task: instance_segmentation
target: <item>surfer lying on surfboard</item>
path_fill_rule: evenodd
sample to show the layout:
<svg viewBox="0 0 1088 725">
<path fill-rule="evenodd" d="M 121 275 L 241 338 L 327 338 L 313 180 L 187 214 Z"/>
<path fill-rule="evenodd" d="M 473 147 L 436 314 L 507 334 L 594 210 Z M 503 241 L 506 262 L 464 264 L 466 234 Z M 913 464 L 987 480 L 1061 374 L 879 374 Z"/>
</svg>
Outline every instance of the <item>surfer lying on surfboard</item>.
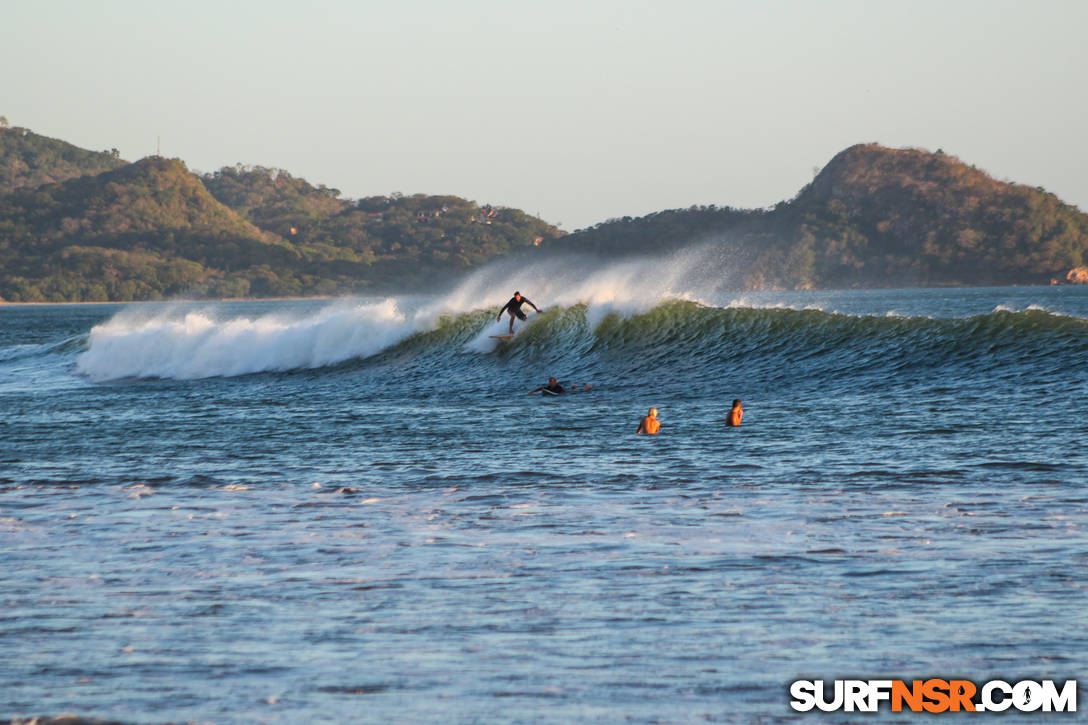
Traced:
<svg viewBox="0 0 1088 725">
<path fill-rule="evenodd" d="M 539 387 L 529 392 L 530 395 L 539 392 L 545 395 L 558 395 L 568 391 L 559 383 L 555 377 L 550 377 L 547 384 Z M 592 385 L 588 384 L 581 386 L 574 384 L 569 391 L 571 393 L 584 392 L 592 389 Z"/>
<path fill-rule="evenodd" d="M 561 385 L 559 383 L 555 377 L 550 377 L 547 384 L 528 392 L 529 395 L 542 391 L 546 394 L 554 395 L 558 395 L 565 392 L 565 388 Z"/>
<path fill-rule="evenodd" d="M 513 328 L 515 317 L 523 321 L 527 319 L 526 314 L 521 311 L 521 306 L 526 303 L 533 308 L 539 315 L 541 311 L 531 301 L 521 295 L 519 291 L 515 291 L 511 299 L 500 310 L 496 319 L 499 321 L 504 311 L 508 311 L 509 317 L 509 331 L 512 335 L 514 331 Z"/>
</svg>

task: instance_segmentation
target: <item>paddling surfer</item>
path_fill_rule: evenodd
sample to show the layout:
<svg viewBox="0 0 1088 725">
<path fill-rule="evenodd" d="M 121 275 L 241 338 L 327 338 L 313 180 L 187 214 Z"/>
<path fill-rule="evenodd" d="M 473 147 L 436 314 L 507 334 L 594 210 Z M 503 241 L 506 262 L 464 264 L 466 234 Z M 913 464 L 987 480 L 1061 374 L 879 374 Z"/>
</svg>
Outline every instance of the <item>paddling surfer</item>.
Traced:
<svg viewBox="0 0 1088 725">
<path fill-rule="evenodd" d="M 566 393 L 588 392 L 594 387 L 590 384 L 579 385 L 574 383 L 569 390 L 563 387 L 555 377 L 550 377 L 547 384 L 529 391 L 529 395 L 542 391 L 548 394 L 555 395 Z"/>
<path fill-rule="evenodd" d="M 552 395 L 557 395 L 565 393 L 565 388 L 561 385 L 555 377 L 550 377 L 547 384 L 528 392 L 529 395 L 542 391 Z"/>
<path fill-rule="evenodd" d="M 507 302 L 499 312 L 497 317 L 497 321 L 501 320 L 502 312 L 508 312 L 509 316 L 509 331 L 512 336 L 514 331 L 513 328 L 515 317 L 523 321 L 527 319 L 526 314 L 521 311 L 521 306 L 526 303 L 533 308 L 539 315 L 541 311 L 527 298 L 523 297 L 519 291 L 515 291 L 512 298 Z"/>
</svg>

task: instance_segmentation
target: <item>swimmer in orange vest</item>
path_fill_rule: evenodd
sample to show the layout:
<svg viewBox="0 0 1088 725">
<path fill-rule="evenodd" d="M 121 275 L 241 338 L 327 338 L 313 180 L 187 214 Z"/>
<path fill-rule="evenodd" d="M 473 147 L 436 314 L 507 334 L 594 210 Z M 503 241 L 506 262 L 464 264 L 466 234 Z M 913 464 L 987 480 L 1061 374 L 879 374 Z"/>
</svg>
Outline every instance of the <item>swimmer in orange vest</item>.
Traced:
<svg viewBox="0 0 1088 725">
<path fill-rule="evenodd" d="M 661 423 L 657 420 L 658 409 L 652 406 L 648 411 L 648 415 L 642 419 L 637 430 L 637 434 L 658 434 Z"/>
<path fill-rule="evenodd" d="M 741 425 L 743 414 L 740 398 L 733 401 L 732 409 L 727 416 L 726 425 L 730 427 L 737 427 Z"/>
</svg>

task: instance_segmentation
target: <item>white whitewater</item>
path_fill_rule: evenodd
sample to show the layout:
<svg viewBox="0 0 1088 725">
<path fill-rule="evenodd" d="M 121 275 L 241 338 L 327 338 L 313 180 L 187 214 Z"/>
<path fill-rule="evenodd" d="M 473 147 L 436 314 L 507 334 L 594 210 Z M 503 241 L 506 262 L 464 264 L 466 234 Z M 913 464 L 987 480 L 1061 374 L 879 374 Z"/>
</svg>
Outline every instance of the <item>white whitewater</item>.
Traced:
<svg viewBox="0 0 1088 725">
<path fill-rule="evenodd" d="M 452 291 L 434 298 L 394 297 L 379 300 L 339 299 L 301 317 L 280 311 L 257 317 L 223 317 L 227 309 L 216 303 L 126 308 L 90 332 L 88 347 L 77 359 L 77 372 L 97 382 L 132 377 L 187 379 L 320 367 L 376 354 L 415 334 L 435 329 L 441 317 L 486 309 L 497 311 L 517 289 L 541 308 L 586 304 L 589 325 L 594 327 L 610 314 L 630 315 L 648 310 L 666 299 L 705 300 L 694 280 L 705 266 L 705 253 L 688 250 L 666 257 L 629 260 L 602 265 L 588 258 L 570 257 L 518 267 L 506 262 L 481 268 Z M 506 331 L 506 319 L 486 327 L 468 348 L 485 353 L 495 346 L 488 336 Z"/>
</svg>

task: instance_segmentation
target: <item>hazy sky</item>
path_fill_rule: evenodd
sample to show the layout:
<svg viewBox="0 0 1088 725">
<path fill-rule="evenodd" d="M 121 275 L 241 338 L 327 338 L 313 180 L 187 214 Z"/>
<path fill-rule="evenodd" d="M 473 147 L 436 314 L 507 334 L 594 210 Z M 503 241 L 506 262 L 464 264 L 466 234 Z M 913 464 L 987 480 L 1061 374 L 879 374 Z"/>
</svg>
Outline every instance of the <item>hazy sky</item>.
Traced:
<svg viewBox="0 0 1088 725">
<path fill-rule="evenodd" d="M 97 151 L 115 147 L 130 161 L 154 153 L 160 136 L 163 155 L 179 157 L 198 172 L 240 163 L 274 167 L 341 190 L 349 198 L 394 192 L 447 194 L 522 209 L 571 230 L 616 217 L 700 204 L 757 207 L 790 198 L 839 150 L 861 141 L 946 151 L 1000 178 L 1044 187 L 1088 212 L 1088 49 L 1088 2 L 977 1 L 620 1 L 514 0 L 258 2 L 253 0 L 5 2 L 0 18 L 0 111 L 11 123 Z"/>
</svg>

